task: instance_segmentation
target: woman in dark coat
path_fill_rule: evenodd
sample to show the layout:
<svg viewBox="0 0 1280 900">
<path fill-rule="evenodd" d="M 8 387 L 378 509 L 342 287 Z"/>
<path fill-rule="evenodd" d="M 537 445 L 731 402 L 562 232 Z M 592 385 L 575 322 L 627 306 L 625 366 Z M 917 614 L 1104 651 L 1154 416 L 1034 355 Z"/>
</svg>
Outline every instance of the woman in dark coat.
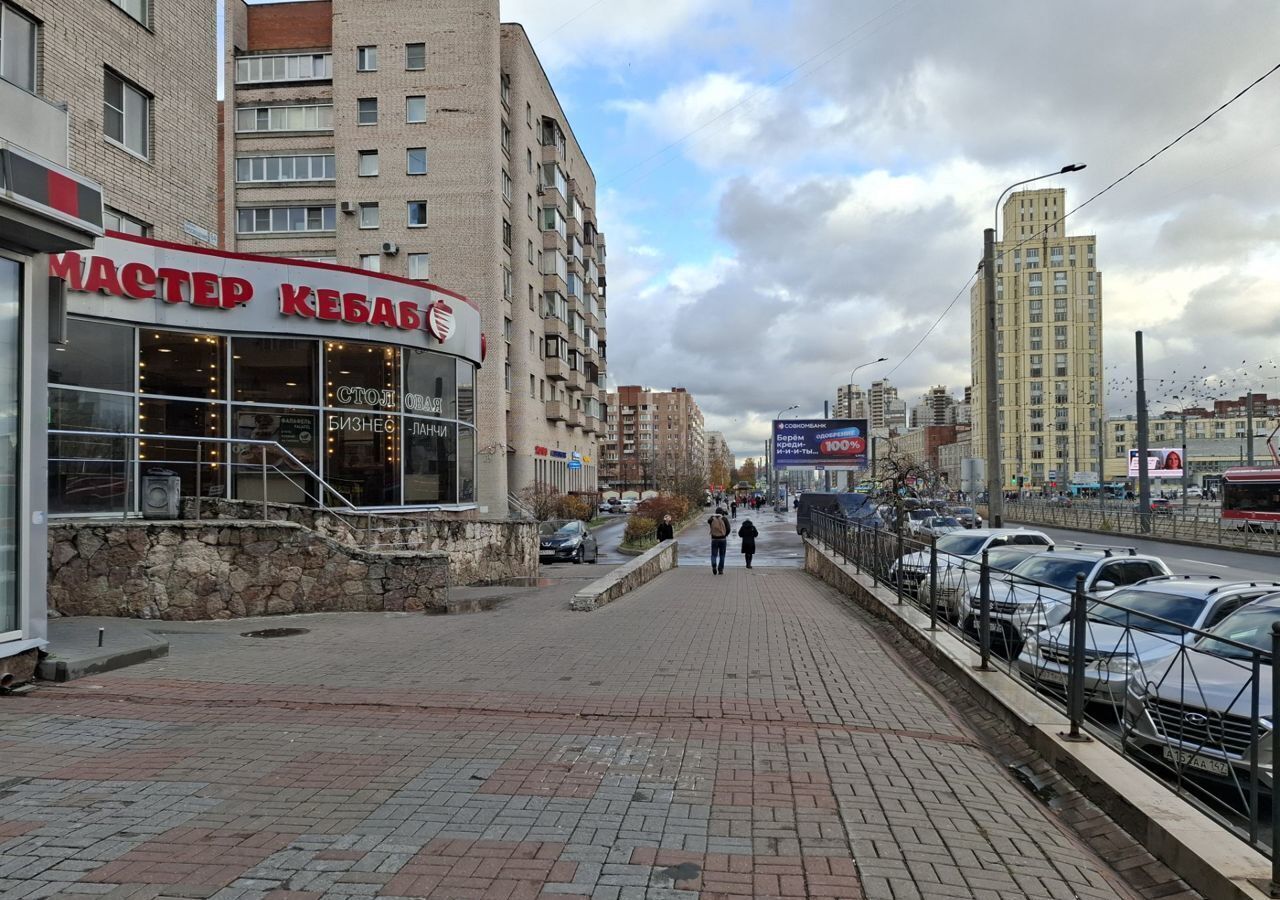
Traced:
<svg viewBox="0 0 1280 900">
<path fill-rule="evenodd" d="M 755 552 L 755 540 L 758 535 L 758 531 L 752 523 L 750 519 L 746 519 L 738 531 L 738 535 L 742 540 L 742 551 L 745 557 L 746 564 L 746 568 L 752 568 L 752 558 Z"/>
</svg>

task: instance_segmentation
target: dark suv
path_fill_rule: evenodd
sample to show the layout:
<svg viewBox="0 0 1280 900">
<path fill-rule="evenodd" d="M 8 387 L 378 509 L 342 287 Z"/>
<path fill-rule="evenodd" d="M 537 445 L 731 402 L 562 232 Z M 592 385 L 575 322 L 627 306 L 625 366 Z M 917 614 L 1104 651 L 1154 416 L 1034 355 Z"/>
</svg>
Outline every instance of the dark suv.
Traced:
<svg viewBox="0 0 1280 900">
<path fill-rule="evenodd" d="M 820 512 L 864 527 L 884 528 L 884 524 L 870 499 L 869 495 L 860 493 L 804 492 L 799 495 L 796 516 L 796 525 L 797 533 L 803 536 L 813 532 L 813 512 Z"/>
</svg>

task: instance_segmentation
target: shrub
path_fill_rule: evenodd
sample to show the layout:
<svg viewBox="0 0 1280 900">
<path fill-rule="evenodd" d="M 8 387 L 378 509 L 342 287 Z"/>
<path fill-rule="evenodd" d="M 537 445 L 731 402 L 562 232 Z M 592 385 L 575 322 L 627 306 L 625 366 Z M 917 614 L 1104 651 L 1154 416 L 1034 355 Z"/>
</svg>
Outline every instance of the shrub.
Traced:
<svg viewBox="0 0 1280 900">
<path fill-rule="evenodd" d="M 688 499 L 680 495 L 662 494 L 643 501 L 637 505 L 636 514 L 652 520 L 656 522 L 661 521 L 664 515 L 671 515 L 674 522 L 678 523 L 687 518 L 692 508 Z"/>
<path fill-rule="evenodd" d="M 568 520 L 579 519 L 590 521 L 594 515 L 594 504 L 587 498 L 576 495 L 561 495 L 556 498 L 555 505 L 555 517 Z"/>
<path fill-rule="evenodd" d="M 640 544 L 647 540 L 655 539 L 657 522 L 653 519 L 637 514 L 632 514 L 628 518 L 624 534 L 624 543 L 631 544 Z"/>
</svg>

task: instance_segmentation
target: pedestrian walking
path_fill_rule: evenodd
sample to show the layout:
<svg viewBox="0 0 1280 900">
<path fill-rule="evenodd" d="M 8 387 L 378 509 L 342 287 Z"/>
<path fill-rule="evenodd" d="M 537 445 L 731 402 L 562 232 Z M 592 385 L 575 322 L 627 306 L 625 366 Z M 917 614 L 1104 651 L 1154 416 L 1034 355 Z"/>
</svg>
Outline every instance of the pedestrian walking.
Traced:
<svg viewBox="0 0 1280 900">
<path fill-rule="evenodd" d="M 711 542 L 711 561 L 713 574 L 723 574 L 724 565 L 727 548 L 727 539 L 731 530 L 731 526 L 723 508 L 717 507 L 714 515 L 708 519 Z"/>
<path fill-rule="evenodd" d="M 738 508 L 738 503 L 736 499 L 731 502 L 730 506 L 731 514 L 731 518 L 736 519 L 736 515 Z"/>
<path fill-rule="evenodd" d="M 758 531 L 750 519 L 746 519 L 738 531 L 738 535 L 742 540 L 741 548 L 745 559 L 747 569 L 752 569 L 752 559 L 755 552 L 755 540 L 758 535 Z"/>
<path fill-rule="evenodd" d="M 671 516 L 668 514 L 663 516 L 663 520 L 657 525 L 656 536 L 658 541 L 660 542 L 674 539 L 674 533 Z"/>
</svg>

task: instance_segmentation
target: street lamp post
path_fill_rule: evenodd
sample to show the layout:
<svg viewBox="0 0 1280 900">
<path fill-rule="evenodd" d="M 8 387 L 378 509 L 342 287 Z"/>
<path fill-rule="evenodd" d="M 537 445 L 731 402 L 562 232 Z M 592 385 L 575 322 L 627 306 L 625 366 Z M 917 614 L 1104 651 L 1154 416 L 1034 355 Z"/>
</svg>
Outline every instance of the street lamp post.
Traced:
<svg viewBox="0 0 1280 900">
<path fill-rule="evenodd" d="M 853 377 L 856 372 L 861 368 L 887 361 L 887 358 L 883 357 L 861 364 L 856 366 L 851 370 L 849 375 L 847 400 L 848 404 L 847 413 L 847 418 L 853 418 L 852 399 Z M 868 409 L 868 441 L 870 446 L 874 449 L 874 436 L 871 430 L 871 424 Z M 870 474 L 874 479 L 874 471 Z"/>
<path fill-rule="evenodd" d="M 774 493 L 775 509 L 781 485 L 780 468 L 777 463 L 778 452 L 775 433 L 774 437 L 773 450 Z M 799 405 L 792 405 L 780 410 L 775 418 L 775 421 L 780 420 L 784 413 L 798 409 Z"/>
<path fill-rule="evenodd" d="M 988 519 L 993 527 L 1003 527 L 1003 477 L 1001 467 L 1000 431 L 998 419 L 999 407 L 997 365 L 996 301 L 995 278 L 995 242 L 999 221 L 1000 205 L 1007 193 L 1020 186 L 1043 179 L 1084 169 L 1086 164 L 1069 164 L 1056 171 L 1016 182 L 1003 190 L 996 201 L 993 217 L 993 228 L 984 231 L 983 273 L 986 329 L 984 347 L 985 356 L 984 377 L 984 402 L 986 417 Z"/>
</svg>

